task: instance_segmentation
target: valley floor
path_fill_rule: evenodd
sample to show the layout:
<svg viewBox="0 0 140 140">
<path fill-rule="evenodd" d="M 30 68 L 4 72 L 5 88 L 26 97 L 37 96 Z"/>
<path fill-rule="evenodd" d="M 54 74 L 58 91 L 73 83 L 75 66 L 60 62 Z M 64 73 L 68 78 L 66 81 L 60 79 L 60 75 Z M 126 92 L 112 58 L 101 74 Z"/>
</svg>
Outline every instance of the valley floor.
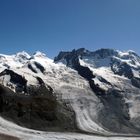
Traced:
<svg viewBox="0 0 140 140">
<path fill-rule="evenodd" d="M 39 132 L 35 133 L 36 132 L 30 133 L 26 132 L 26 134 L 21 134 L 21 135 L 17 137 L 11 136 L 4 134 L 0 134 L 0 140 L 140 140 L 140 137 L 116 137 L 118 136 L 114 137 L 104 137 L 92 135 L 88 135 L 75 133 L 60 133 L 56 132 L 40 133 Z M 14 135 L 13 133 L 12 135 Z"/>
<path fill-rule="evenodd" d="M 49 132 L 45 132 L 32 130 L 25 128 L 19 126 L 0 117 L 0 140 L 140 140 L 140 137 L 117 137 L 119 136 L 111 137 L 105 137 L 101 136 L 91 135 L 76 133 L 71 133 Z"/>
</svg>

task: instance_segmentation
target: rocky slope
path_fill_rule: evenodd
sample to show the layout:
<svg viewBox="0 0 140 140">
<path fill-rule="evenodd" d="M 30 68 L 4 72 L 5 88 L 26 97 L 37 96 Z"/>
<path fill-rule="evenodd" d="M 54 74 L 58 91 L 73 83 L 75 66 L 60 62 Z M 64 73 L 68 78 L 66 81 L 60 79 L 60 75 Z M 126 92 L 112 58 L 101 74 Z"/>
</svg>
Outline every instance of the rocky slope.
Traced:
<svg viewBox="0 0 140 140">
<path fill-rule="evenodd" d="M 132 51 L 122 52 L 114 50 L 108 49 L 101 49 L 94 52 L 89 51 L 83 48 L 69 52 L 62 52 L 55 58 L 55 62 L 61 62 L 70 67 L 74 69 L 84 78 L 88 81 L 91 88 L 98 98 L 103 106 L 103 107 L 100 111 L 96 112 L 98 117 L 97 118 L 98 124 L 102 125 L 102 127 L 114 132 L 123 133 L 139 133 L 140 129 L 140 125 L 139 121 L 140 117 L 139 112 L 139 105 L 140 99 L 139 101 L 140 93 L 139 89 L 140 81 L 140 57 L 136 53 Z M 94 116 L 91 115 L 91 117 L 94 121 Z"/>
<path fill-rule="evenodd" d="M 20 125 L 30 128 L 44 130 L 49 130 L 60 131 L 69 130 L 67 131 L 77 130 L 94 133 L 111 135 L 114 134 L 139 134 L 140 130 L 140 108 L 140 90 L 139 92 L 140 84 L 140 57 L 133 51 L 122 52 L 109 49 L 101 49 L 93 52 L 83 48 L 69 52 L 60 52 L 58 56 L 54 60 L 54 61 L 46 57 L 46 55 L 40 52 L 37 52 L 31 56 L 25 52 L 21 52 L 14 55 L 0 55 L 0 82 L 1 84 L 0 88 L 1 92 L 0 97 L 1 97 L 0 102 L 1 106 L 0 109 L 2 117 L 13 121 Z"/>
</svg>

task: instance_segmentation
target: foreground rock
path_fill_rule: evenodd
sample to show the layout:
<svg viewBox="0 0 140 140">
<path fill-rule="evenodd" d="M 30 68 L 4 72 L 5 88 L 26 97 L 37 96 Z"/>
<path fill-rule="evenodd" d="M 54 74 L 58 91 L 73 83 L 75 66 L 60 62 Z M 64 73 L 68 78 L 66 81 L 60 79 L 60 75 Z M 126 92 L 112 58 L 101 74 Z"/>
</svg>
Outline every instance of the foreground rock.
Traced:
<svg viewBox="0 0 140 140">
<path fill-rule="evenodd" d="M 4 87 L 5 86 L 0 85 L 0 112 L 1 116 L 15 123 L 24 127 L 40 130 L 57 131 L 71 131 L 76 129 L 75 122 L 74 118 L 75 118 L 74 114 L 75 113 L 62 103 L 58 102 L 52 92 L 53 91 L 49 91 L 46 87 L 42 86 L 38 87 L 28 87 L 27 89 L 28 91 L 29 89 L 32 94 L 28 95 L 20 94 L 15 93 L 9 89 Z"/>
</svg>

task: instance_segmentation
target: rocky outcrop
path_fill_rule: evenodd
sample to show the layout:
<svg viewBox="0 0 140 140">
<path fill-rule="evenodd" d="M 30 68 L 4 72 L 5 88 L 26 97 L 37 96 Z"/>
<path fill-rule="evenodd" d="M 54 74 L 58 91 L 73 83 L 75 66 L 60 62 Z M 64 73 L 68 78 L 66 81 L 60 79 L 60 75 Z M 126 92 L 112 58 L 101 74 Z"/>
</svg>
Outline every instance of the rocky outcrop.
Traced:
<svg viewBox="0 0 140 140">
<path fill-rule="evenodd" d="M 75 115 L 72 109 L 67 106 L 63 102 L 57 101 L 57 100 L 52 90 L 53 89 L 49 90 L 44 86 L 43 85 L 39 87 L 31 86 L 33 87 L 27 87 L 27 89 L 28 95 L 20 94 L 16 94 L 12 91 L 4 86 L 0 85 L 0 115 L 5 118 L 16 123 L 17 124 L 25 127 L 34 129 L 38 130 L 59 131 L 72 131 L 76 130 L 75 117 Z"/>
<path fill-rule="evenodd" d="M 16 85 L 15 89 L 17 93 L 19 92 L 23 92 L 21 91 L 26 92 L 27 82 L 27 81 L 24 76 L 22 76 L 18 74 L 11 70 L 7 69 L 4 70 L 4 71 L 0 73 L 0 77 L 1 76 L 9 75 L 10 77 L 10 81 L 8 81 Z"/>
<path fill-rule="evenodd" d="M 1 80 L 0 91 L 0 115 L 6 119 L 12 121 L 21 126 L 38 130 L 41 130 L 46 131 L 44 130 L 53 131 L 76 131 L 77 127 L 75 121 L 75 114 L 71 107 L 66 104 L 64 100 L 57 100 L 56 95 L 51 87 L 52 86 L 47 85 L 41 77 L 37 76 L 33 76 L 33 77 L 36 81 L 36 85 L 31 84 L 33 83 L 27 84 L 28 81 L 26 75 L 24 77 L 23 74 L 19 74 L 14 71 L 9 69 L 6 69 L 0 73 Z M 37 68 L 43 73 L 45 69 L 44 70 L 43 66 L 36 62 L 37 63 L 34 63 Z"/>
</svg>

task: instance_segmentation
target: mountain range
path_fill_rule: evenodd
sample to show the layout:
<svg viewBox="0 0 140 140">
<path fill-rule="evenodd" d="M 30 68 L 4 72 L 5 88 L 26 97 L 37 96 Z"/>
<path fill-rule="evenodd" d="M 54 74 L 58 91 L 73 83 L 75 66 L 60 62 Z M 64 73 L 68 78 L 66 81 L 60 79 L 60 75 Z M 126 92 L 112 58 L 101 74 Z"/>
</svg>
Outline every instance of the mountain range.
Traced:
<svg viewBox="0 0 140 140">
<path fill-rule="evenodd" d="M 60 52 L 53 60 L 48 58 L 43 52 L 37 52 L 31 55 L 23 51 L 13 55 L 8 55 L 0 54 L 0 114 L 2 118 L 13 122 L 23 127 L 39 130 L 48 131 L 65 131 L 93 133 L 105 135 L 139 135 L 140 131 L 140 56 L 133 51 L 121 51 L 110 49 L 100 49 L 96 51 L 90 51 L 83 48 L 66 52 Z"/>
</svg>

